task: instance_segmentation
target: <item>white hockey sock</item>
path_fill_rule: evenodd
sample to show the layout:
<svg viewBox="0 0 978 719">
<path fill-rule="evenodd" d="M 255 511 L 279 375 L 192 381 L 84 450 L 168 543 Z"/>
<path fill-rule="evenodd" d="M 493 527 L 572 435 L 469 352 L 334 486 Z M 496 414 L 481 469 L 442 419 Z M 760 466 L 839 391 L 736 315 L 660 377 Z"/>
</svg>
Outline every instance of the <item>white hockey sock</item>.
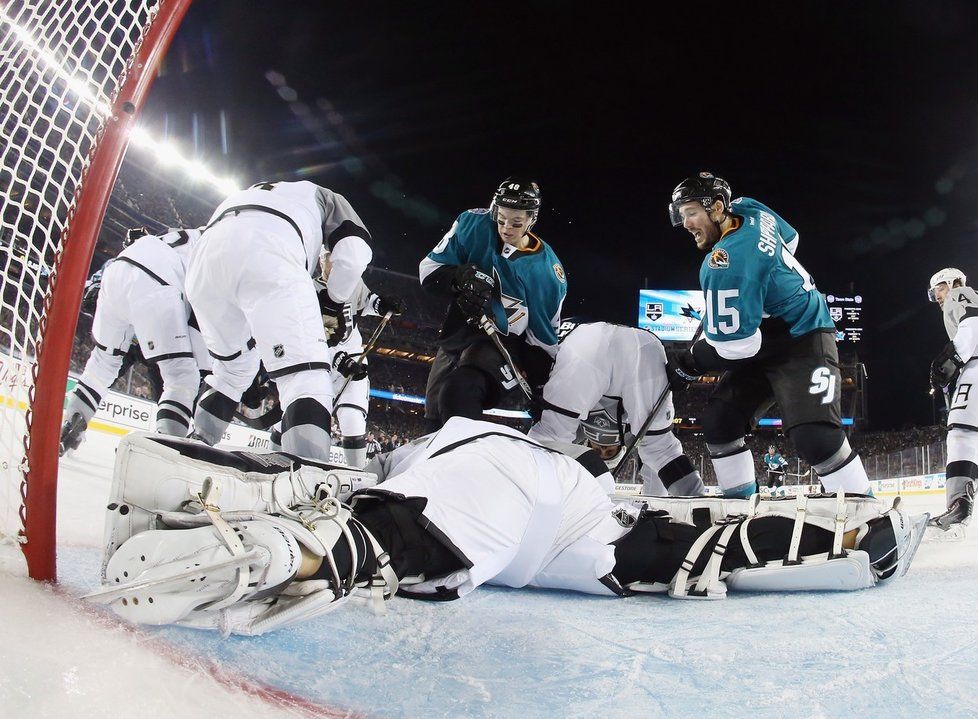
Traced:
<svg viewBox="0 0 978 719">
<path fill-rule="evenodd" d="M 825 474 L 820 474 L 819 477 L 823 486 L 828 493 L 833 493 L 841 490 L 847 493 L 854 493 L 867 494 L 871 493 L 869 481 L 861 460 L 858 454 L 853 453 L 850 460 L 845 463 L 839 468 Z"/>
<path fill-rule="evenodd" d="M 756 483 L 754 465 L 751 451 L 746 446 L 735 453 L 720 457 L 711 457 L 718 483 L 724 497 L 747 497 L 755 493 Z"/>
</svg>

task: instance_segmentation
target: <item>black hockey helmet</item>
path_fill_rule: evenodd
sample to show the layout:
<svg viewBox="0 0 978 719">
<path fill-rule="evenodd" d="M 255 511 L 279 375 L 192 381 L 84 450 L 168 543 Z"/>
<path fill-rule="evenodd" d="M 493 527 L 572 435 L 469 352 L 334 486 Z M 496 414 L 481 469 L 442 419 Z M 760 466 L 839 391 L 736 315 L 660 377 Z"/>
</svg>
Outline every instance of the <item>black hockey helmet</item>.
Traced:
<svg viewBox="0 0 978 719">
<path fill-rule="evenodd" d="M 494 220 L 496 216 L 495 210 L 500 207 L 517 210 L 524 210 L 530 213 L 531 217 L 535 221 L 542 203 L 541 193 L 538 183 L 527 178 L 516 176 L 510 176 L 499 185 L 494 194 L 491 205 Z"/>
<path fill-rule="evenodd" d="M 126 236 L 123 241 L 123 247 L 128 247 L 138 239 L 150 234 L 146 227 L 141 226 L 128 229 L 126 233 Z"/>
<path fill-rule="evenodd" d="M 705 208 L 709 208 L 718 199 L 722 201 L 725 210 L 730 208 L 732 193 L 729 183 L 722 178 L 716 176 L 709 172 L 701 172 L 696 175 L 688 177 L 676 186 L 672 193 L 669 209 L 670 218 L 673 226 L 678 226 L 682 224 L 682 218 L 679 212 L 679 207 L 687 202 L 699 201 Z"/>
</svg>

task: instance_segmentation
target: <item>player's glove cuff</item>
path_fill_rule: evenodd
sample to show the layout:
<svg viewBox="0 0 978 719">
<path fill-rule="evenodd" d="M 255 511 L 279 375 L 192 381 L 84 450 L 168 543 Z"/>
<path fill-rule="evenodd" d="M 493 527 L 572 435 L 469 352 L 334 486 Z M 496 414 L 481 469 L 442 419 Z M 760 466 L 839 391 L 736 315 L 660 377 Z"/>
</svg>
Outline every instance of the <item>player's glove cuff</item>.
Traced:
<svg viewBox="0 0 978 719">
<path fill-rule="evenodd" d="M 356 359 L 347 352 L 340 351 L 335 354 L 333 364 L 334 368 L 342 375 L 349 378 L 354 381 L 358 381 L 366 378 L 368 374 L 367 366 L 364 364 L 358 364 Z"/>
</svg>

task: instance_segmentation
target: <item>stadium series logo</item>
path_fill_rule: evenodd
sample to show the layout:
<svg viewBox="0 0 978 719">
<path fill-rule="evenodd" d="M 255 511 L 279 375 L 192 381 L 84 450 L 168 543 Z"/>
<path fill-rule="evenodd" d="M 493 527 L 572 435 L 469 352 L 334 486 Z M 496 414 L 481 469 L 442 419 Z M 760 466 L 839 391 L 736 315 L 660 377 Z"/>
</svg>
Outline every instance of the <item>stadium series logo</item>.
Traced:
<svg viewBox="0 0 978 719">
<path fill-rule="evenodd" d="M 708 266 L 713 269 L 725 269 L 729 267 L 729 257 L 727 251 L 721 248 L 715 248 L 712 252 L 708 261 Z"/>
<path fill-rule="evenodd" d="M 662 302 L 650 302 L 645 304 L 645 317 L 649 320 L 654 322 L 661 318 L 664 312 L 664 307 Z"/>
</svg>

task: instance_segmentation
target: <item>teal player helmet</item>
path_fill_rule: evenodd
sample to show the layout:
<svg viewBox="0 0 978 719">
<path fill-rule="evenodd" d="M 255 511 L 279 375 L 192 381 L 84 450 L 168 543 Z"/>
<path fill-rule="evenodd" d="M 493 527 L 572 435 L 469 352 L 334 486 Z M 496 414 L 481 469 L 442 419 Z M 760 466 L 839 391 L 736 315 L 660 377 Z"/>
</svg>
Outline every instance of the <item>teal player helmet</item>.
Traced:
<svg viewBox="0 0 978 719">
<path fill-rule="evenodd" d="M 727 181 L 708 172 L 701 172 L 696 175 L 688 177 L 676 186 L 672 193 L 669 209 L 670 218 L 673 226 L 680 226 L 683 221 L 678 209 L 683 205 L 690 202 L 699 201 L 706 209 L 716 200 L 722 200 L 725 210 L 730 207 L 732 193 L 730 185 Z"/>
</svg>

